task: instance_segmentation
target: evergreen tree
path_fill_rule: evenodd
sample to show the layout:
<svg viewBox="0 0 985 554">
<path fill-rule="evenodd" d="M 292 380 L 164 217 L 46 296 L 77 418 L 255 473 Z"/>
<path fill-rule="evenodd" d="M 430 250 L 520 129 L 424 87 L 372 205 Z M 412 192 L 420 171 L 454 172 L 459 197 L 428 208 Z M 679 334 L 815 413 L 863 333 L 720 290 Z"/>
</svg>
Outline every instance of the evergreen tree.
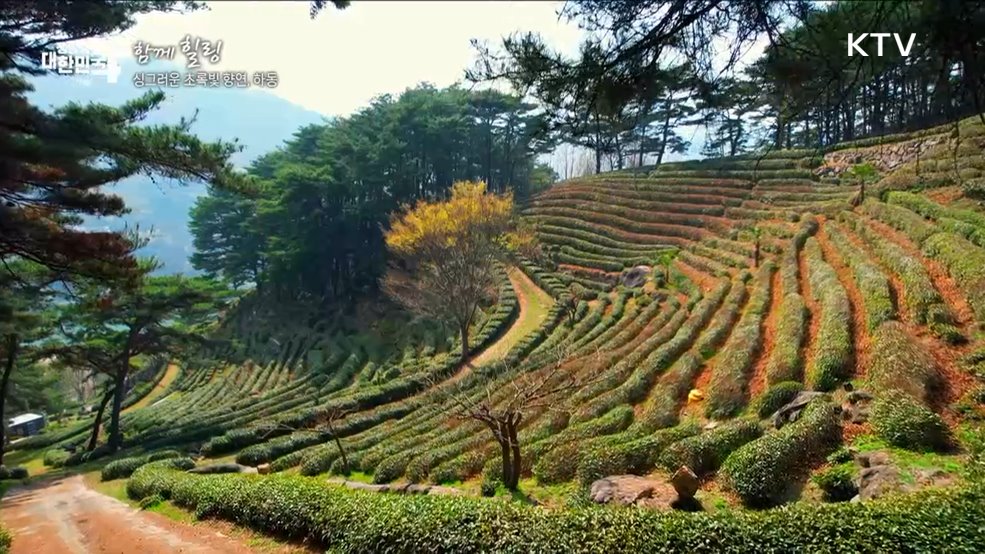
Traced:
<svg viewBox="0 0 985 554">
<path fill-rule="evenodd" d="M 46 72 L 40 66 L 41 53 L 64 42 L 118 32 L 133 26 L 135 14 L 199 8 L 198 3 L 165 1 L 137 2 L 48 0 L 39 2 L 3 2 L 0 6 L 0 148 L 0 261 L 29 260 L 53 270 L 91 275 L 118 275 L 137 267 L 126 235 L 79 228 L 82 216 L 119 216 L 127 211 L 121 198 L 105 191 L 105 186 L 139 173 L 185 180 L 204 180 L 220 186 L 237 186 L 240 181 L 227 160 L 238 147 L 227 142 L 205 143 L 190 135 L 191 118 L 173 125 L 137 126 L 165 98 L 161 92 L 151 92 L 115 108 L 97 104 L 69 104 L 49 114 L 28 102 L 26 95 L 32 88 L 24 77 Z"/>
<path fill-rule="evenodd" d="M 60 341 L 63 346 L 49 349 L 65 364 L 76 364 L 91 367 L 110 376 L 113 391 L 108 446 L 113 451 L 123 446 L 123 435 L 120 422 L 123 401 L 128 389 L 128 381 L 133 370 L 132 361 L 135 356 L 172 353 L 190 341 L 200 340 L 231 295 L 221 283 L 202 277 L 186 277 L 179 275 L 155 276 L 150 275 L 159 266 L 152 260 L 141 260 L 137 280 L 109 283 L 104 281 L 88 280 L 81 283 L 77 292 L 78 300 L 63 309 Z"/>
</svg>

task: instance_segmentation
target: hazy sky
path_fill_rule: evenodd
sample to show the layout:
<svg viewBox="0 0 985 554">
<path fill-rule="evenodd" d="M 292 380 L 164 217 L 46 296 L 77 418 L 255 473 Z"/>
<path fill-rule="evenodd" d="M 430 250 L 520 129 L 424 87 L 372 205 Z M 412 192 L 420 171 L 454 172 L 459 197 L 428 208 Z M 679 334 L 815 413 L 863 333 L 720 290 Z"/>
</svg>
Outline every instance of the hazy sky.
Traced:
<svg viewBox="0 0 985 554">
<path fill-rule="evenodd" d="M 186 34 L 224 42 L 221 59 L 214 70 L 279 71 L 280 83 L 271 93 L 325 115 L 349 115 L 380 93 L 398 93 L 425 80 L 441 87 L 463 80 L 463 73 L 476 57 L 469 39 L 496 41 L 514 31 L 539 31 L 553 47 L 573 55 L 583 35 L 581 30 L 556 15 L 564 2 L 534 1 L 511 2 L 499 1 L 437 1 L 355 2 L 343 12 L 328 6 L 314 21 L 308 17 L 308 1 L 244 2 L 209 2 L 210 10 L 183 14 L 152 14 L 139 18 L 136 25 L 121 35 L 84 41 L 79 46 L 123 58 L 132 58 L 131 47 L 137 39 L 161 46 L 175 45 Z M 175 59 L 185 62 L 180 53 Z"/>
</svg>

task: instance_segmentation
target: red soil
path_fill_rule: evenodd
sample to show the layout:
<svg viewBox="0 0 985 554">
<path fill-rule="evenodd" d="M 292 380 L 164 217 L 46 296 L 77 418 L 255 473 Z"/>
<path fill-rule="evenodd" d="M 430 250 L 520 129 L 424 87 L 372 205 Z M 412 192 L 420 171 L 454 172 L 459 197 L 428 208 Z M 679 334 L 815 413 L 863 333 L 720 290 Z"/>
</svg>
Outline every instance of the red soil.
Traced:
<svg viewBox="0 0 985 554">
<path fill-rule="evenodd" d="M 862 296 L 856 284 L 853 272 L 841 258 L 828 239 L 825 229 L 826 221 L 824 216 L 819 216 L 820 225 L 816 237 L 823 253 L 825 259 L 835 271 L 848 296 L 852 315 L 851 330 L 853 339 L 855 367 L 853 375 L 857 378 L 864 378 L 871 354 L 871 342 L 867 327 L 866 316 Z"/>
<path fill-rule="evenodd" d="M 772 277 L 770 302 L 766 318 L 763 324 L 763 331 L 764 339 L 758 359 L 753 368 L 749 384 L 749 399 L 756 399 L 767 386 L 766 368 L 775 344 L 776 329 L 779 319 L 780 306 L 785 293 L 782 289 L 782 281 L 780 277 L 780 271 L 774 271 Z"/>
<path fill-rule="evenodd" d="M 970 322 L 974 320 L 974 315 L 966 299 L 954 280 L 938 262 L 924 256 L 918 247 L 904 235 L 895 229 L 879 221 L 868 217 L 864 217 L 866 224 L 881 235 L 903 248 L 906 252 L 922 262 L 928 272 L 935 287 L 940 293 L 948 307 L 953 311 L 957 319 L 958 326 L 964 328 Z"/>
<path fill-rule="evenodd" d="M 856 437 L 871 433 L 871 427 L 868 422 L 862 423 L 853 423 L 848 421 L 844 421 L 842 427 L 842 443 L 847 445 L 852 443 Z"/>
<path fill-rule="evenodd" d="M 679 259 L 674 261 L 674 267 L 683 274 L 690 280 L 696 284 L 702 291 L 707 292 L 711 290 L 717 283 L 716 278 L 705 273 L 690 266 Z"/>
<path fill-rule="evenodd" d="M 952 427 L 958 423 L 960 418 L 949 406 L 977 384 L 975 378 L 960 367 L 960 359 L 970 351 L 971 345 L 955 347 L 940 340 L 930 332 L 928 328 L 916 324 L 905 306 L 906 290 L 898 276 L 887 268 L 880 265 L 889 279 L 897 300 L 897 310 L 907 330 L 934 359 L 942 380 L 942 389 L 934 392 L 930 402 Z M 925 265 L 935 286 L 941 293 L 948 305 L 957 312 L 956 304 L 963 304 L 969 313 L 962 320 L 964 325 L 971 319 L 970 310 L 963 295 L 956 290 L 956 285 L 939 264 L 923 256 L 910 241 L 895 230 L 876 221 L 868 220 L 866 224 L 870 224 L 881 234 L 899 245 Z M 851 232 L 845 232 L 864 251 L 869 252 L 867 245 Z M 948 299 L 941 286 L 949 286 L 952 297 Z M 872 254 L 869 258 L 878 264 L 878 259 Z"/>
<path fill-rule="evenodd" d="M 945 205 L 950 204 L 964 196 L 963 190 L 958 186 L 950 186 L 948 187 L 944 187 L 932 189 L 925 192 L 926 196 L 936 202 Z"/>
</svg>

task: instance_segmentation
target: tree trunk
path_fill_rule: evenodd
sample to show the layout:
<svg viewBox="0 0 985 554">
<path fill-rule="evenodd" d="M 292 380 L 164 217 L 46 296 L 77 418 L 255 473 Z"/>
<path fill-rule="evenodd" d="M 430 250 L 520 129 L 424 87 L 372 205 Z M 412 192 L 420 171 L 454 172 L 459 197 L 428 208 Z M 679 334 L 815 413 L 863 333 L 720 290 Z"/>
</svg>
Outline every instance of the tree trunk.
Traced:
<svg viewBox="0 0 985 554">
<path fill-rule="evenodd" d="M 7 428 L 5 408 L 5 404 L 9 381 L 14 369 L 19 342 L 16 334 L 11 334 L 7 336 L 6 346 L 7 354 L 0 387 L 0 466 L 3 462 L 3 456 L 6 446 L 7 434 Z"/>
<path fill-rule="evenodd" d="M 349 465 L 346 453 L 340 439 L 337 434 L 333 432 L 333 437 L 343 462 L 344 469 L 344 473 L 348 475 L 349 469 Z"/>
<path fill-rule="evenodd" d="M 93 425 L 89 443 L 88 442 L 87 450 L 91 451 L 95 448 L 98 441 L 99 431 L 101 426 L 104 413 L 106 407 L 115 394 L 115 389 L 109 389 L 104 396 L 99 405 Z"/>
<path fill-rule="evenodd" d="M 464 323 L 460 325 L 461 340 L 462 344 L 461 351 L 461 362 L 463 363 L 467 362 L 469 353 L 469 323 Z"/>
<path fill-rule="evenodd" d="M 521 461 L 520 446 L 517 437 L 517 427 L 519 423 L 519 416 L 516 422 L 510 421 L 507 426 L 510 445 L 512 456 L 512 469 L 510 479 L 506 484 L 507 489 L 513 491 L 518 489 L 518 484 L 521 472 Z"/>
<path fill-rule="evenodd" d="M 503 482 L 509 489 L 509 485 L 512 481 L 512 473 L 511 452 L 509 442 L 509 436 L 505 429 L 505 425 L 501 421 L 499 424 L 499 431 L 497 434 L 497 440 L 499 441 L 501 448 Z"/>
<path fill-rule="evenodd" d="M 110 425 L 109 442 L 110 449 L 115 452 L 121 448 L 123 443 L 120 422 L 120 418 L 122 409 L 122 405 L 126 392 L 125 384 L 127 375 L 127 371 L 121 368 L 116 374 L 114 382 L 114 391 Z M 128 356 L 126 363 L 129 364 Z"/>
<path fill-rule="evenodd" d="M 757 237 L 755 244 L 754 253 L 754 268 L 759 268 L 760 248 L 760 241 Z"/>
</svg>

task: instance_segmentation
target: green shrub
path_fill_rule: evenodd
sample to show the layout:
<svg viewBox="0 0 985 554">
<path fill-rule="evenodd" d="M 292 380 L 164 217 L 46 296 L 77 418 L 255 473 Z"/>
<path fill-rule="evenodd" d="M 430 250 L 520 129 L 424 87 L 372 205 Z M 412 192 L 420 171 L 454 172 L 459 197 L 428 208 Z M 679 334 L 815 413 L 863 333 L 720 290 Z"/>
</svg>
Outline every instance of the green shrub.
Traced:
<svg viewBox="0 0 985 554">
<path fill-rule="evenodd" d="M 782 407 L 793 400 L 804 388 L 801 383 L 794 381 L 784 381 L 773 385 L 762 394 L 758 401 L 757 412 L 760 418 L 765 418 L 769 417 Z"/>
<path fill-rule="evenodd" d="M 576 476 L 580 484 L 586 487 L 596 480 L 610 475 L 627 474 L 644 474 L 656 467 L 659 456 L 667 446 L 677 441 L 701 432 L 697 423 L 689 422 L 673 428 L 657 431 L 651 435 L 623 443 L 604 443 L 592 447 L 582 455 L 577 467 Z"/>
<path fill-rule="evenodd" d="M 101 471 L 101 481 L 107 481 L 130 476 L 138 468 L 150 461 L 145 455 L 140 457 L 132 457 L 115 460 L 104 466 Z"/>
<path fill-rule="evenodd" d="M 0 480 L 21 480 L 26 479 L 30 476 L 26 468 L 19 466 L 9 467 L 0 465 Z"/>
<path fill-rule="evenodd" d="M 841 463 L 841 464 L 829 467 L 813 475 L 811 479 L 822 491 L 824 500 L 828 502 L 842 502 L 850 500 L 858 493 L 858 489 L 853 480 L 854 472 L 854 465 L 851 463 Z"/>
<path fill-rule="evenodd" d="M 890 321 L 881 325 L 871 337 L 871 347 L 872 355 L 867 376 L 873 391 L 884 391 L 892 389 L 902 390 L 920 402 L 926 403 L 929 398 L 930 390 L 940 385 L 940 377 L 933 358 L 926 351 L 906 330 L 900 322 Z"/>
<path fill-rule="evenodd" d="M 763 433 L 759 423 L 745 419 L 739 419 L 719 426 L 713 429 L 691 437 L 685 438 L 672 444 L 660 455 L 659 464 L 672 473 L 682 466 L 686 466 L 699 476 L 712 472 L 718 469 L 731 452 L 743 445 L 757 438 Z"/>
<path fill-rule="evenodd" d="M 811 402 L 804 410 L 798 420 L 741 447 L 726 459 L 720 474 L 724 486 L 738 494 L 745 504 L 755 507 L 764 507 L 779 504 L 792 483 L 802 475 L 812 462 L 821 458 L 833 449 L 840 438 L 840 417 L 837 407 L 822 398 Z"/>
<path fill-rule="evenodd" d="M 717 419 L 725 419 L 733 416 L 744 407 L 747 401 L 747 387 L 753 365 L 762 346 L 763 327 L 762 323 L 768 309 L 770 297 L 771 279 L 775 266 L 771 261 L 761 266 L 755 278 L 754 289 L 742 317 L 731 333 L 727 342 L 715 360 L 707 392 L 705 411 L 707 417 Z"/>
<path fill-rule="evenodd" d="M 824 260 L 820 247 L 815 238 L 809 238 L 805 243 L 804 249 L 808 267 L 808 277 L 812 294 L 820 307 L 820 321 L 812 350 L 808 356 L 806 375 L 808 387 L 815 390 L 828 391 L 834 389 L 849 374 L 852 346 L 849 325 L 851 318 L 851 309 L 846 291 L 839 281 L 834 269 Z"/>
<path fill-rule="evenodd" d="M 47 450 L 43 457 L 43 465 L 47 467 L 58 468 L 62 467 L 70 456 L 69 452 L 59 448 Z"/>
<path fill-rule="evenodd" d="M 463 481 L 480 472 L 487 456 L 482 452 L 473 450 L 440 464 L 429 473 L 429 480 L 434 484 L 442 484 L 457 481 Z"/>
<path fill-rule="evenodd" d="M 896 389 L 880 393 L 871 406 L 869 420 L 875 433 L 892 445 L 911 450 L 945 450 L 951 445 L 951 437 L 948 427 L 941 417 L 909 395 Z"/>
<path fill-rule="evenodd" d="M 826 459 L 829 464 L 841 464 L 852 461 L 854 457 L 852 450 L 847 447 L 842 446 L 830 454 Z"/>
<path fill-rule="evenodd" d="M 12 537 L 9 531 L 4 527 L 0 524 L 0 554 L 6 554 L 9 550 L 12 541 Z"/>
<path fill-rule="evenodd" d="M 351 490 L 298 476 L 286 475 L 253 476 L 235 475 L 197 476 L 142 467 L 128 482 L 128 492 L 135 499 L 158 493 L 202 517 L 232 521 L 257 531 L 347 553 L 444 551 L 448 552 L 978 552 L 985 539 L 985 487 L 977 484 L 884 498 L 861 504 L 849 503 L 819 505 L 799 504 L 782 510 L 721 512 L 711 514 L 669 513 L 647 510 L 615 510 L 603 507 L 579 507 L 563 510 L 548 510 L 515 502 L 499 502 L 461 497 L 386 495 Z"/>
<path fill-rule="evenodd" d="M 157 461 L 167 459 L 183 457 L 186 455 L 177 450 L 164 450 L 162 451 L 155 452 L 147 456 L 148 462 Z"/>
</svg>

